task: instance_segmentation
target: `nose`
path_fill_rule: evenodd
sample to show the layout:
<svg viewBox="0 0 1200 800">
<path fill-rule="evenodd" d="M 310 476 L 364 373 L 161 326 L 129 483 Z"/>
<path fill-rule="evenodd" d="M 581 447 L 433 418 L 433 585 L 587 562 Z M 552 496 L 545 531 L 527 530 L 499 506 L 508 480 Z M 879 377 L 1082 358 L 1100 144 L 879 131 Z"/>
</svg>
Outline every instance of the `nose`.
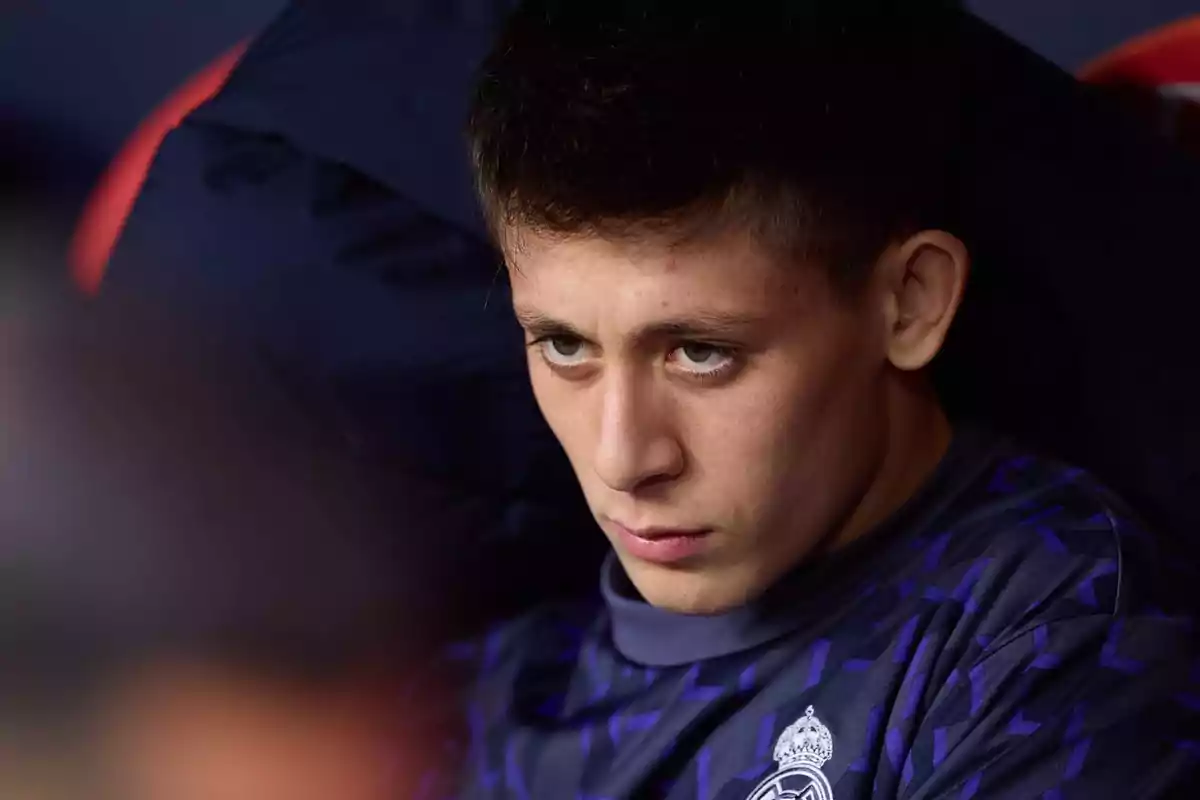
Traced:
<svg viewBox="0 0 1200 800">
<path fill-rule="evenodd" d="M 599 437 L 594 462 L 595 471 L 604 484 L 615 491 L 630 492 L 679 477 L 684 467 L 684 452 L 671 424 L 670 415 L 657 405 L 651 391 L 638 380 L 637 376 L 616 374 L 616 370 L 604 379 Z"/>
</svg>

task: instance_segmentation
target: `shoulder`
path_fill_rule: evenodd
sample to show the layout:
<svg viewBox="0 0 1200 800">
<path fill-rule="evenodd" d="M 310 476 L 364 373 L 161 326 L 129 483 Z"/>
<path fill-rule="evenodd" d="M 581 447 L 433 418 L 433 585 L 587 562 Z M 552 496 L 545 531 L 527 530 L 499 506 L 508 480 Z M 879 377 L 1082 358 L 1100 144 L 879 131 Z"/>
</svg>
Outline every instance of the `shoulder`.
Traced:
<svg viewBox="0 0 1200 800">
<path fill-rule="evenodd" d="M 1004 457 L 996 458 L 954 505 L 937 579 L 945 584 L 935 613 L 950 621 L 944 681 L 937 681 L 916 752 L 927 747 L 940 755 L 923 765 L 922 796 L 957 796 L 961 792 L 1003 797 L 1104 796 L 1115 785 L 1125 786 L 1128 797 L 1168 796 L 1163 789 L 1191 786 L 1197 762 L 1180 746 L 1194 741 L 1200 707 L 1193 605 L 1187 600 L 1187 576 L 1161 554 L 1160 543 L 1119 498 L 1088 472 L 1010 448 Z"/>
<path fill-rule="evenodd" d="M 1195 607 L 1189 599 L 1187 566 L 1166 559 L 1158 536 L 1146 527 L 1125 502 L 1089 472 L 1005 443 L 996 449 L 986 468 L 959 500 L 947 532 L 942 534 L 948 580 L 971 583 L 971 602 L 991 635 L 1013 635 L 1045 624 L 1087 617 L 1191 617 Z"/>
</svg>

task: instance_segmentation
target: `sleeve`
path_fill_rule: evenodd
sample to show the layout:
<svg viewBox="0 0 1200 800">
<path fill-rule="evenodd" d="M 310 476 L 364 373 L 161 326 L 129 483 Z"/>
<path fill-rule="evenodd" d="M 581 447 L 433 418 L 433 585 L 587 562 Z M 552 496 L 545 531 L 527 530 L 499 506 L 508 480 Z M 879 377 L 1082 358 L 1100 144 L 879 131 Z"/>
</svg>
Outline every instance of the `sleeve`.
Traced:
<svg viewBox="0 0 1200 800">
<path fill-rule="evenodd" d="M 914 761 L 928 765 L 924 779 L 910 783 L 900 796 L 925 800 L 979 800 L 995 798 L 1065 800 L 1123 797 L 1144 799 L 1200 797 L 1200 668 L 1187 619 L 1152 616 L 1127 617 L 1101 615 L 1035 625 L 984 651 L 938 694 L 913 745 Z"/>
</svg>

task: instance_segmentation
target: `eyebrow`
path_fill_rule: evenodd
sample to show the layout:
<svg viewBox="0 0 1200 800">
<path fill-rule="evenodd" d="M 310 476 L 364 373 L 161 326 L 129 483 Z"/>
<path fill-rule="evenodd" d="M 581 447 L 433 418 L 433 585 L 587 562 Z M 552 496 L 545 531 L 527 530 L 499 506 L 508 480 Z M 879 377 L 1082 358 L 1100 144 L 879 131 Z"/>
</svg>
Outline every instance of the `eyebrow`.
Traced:
<svg viewBox="0 0 1200 800">
<path fill-rule="evenodd" d="M 703 339 L 734 335 L 763 322 L 765 318 L 755 315 L 711 310 L 694 312 L 686 315 L 654 321 L 636 330 L 633 335 L 637 339 L 664 337 L 687 339 Z M 586 340 L 590 338 L 571 324 L 530 309 L 516 309 L 516 316 L 522 327 L 533 337 L 566 336 Z"/>
</svg>

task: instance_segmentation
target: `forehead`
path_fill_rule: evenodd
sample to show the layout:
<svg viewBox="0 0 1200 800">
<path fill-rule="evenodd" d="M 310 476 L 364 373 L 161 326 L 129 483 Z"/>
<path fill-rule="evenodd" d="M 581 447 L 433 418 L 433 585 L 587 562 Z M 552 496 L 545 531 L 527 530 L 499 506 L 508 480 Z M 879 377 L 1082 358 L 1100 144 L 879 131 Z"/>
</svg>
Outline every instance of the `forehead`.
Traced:
<svg viewBox="0 0 1200 800">
<path fill-rule="evenodd" d="M 506 256 L 517 310 L 534 310 L 547 314 L 607 317 L 652 317 L 659 314 L 702 313 L 729 313 L 767 317 L 797 312 L 798 306 L 811 306 L 832 297 L 821 270 L 785 261 L 745 236 L 728 235 L 679 246 L 650 241 L 616 241 L 595 237 L 550 237 L 525 232 L 510 238 Z"/>
</svg>

